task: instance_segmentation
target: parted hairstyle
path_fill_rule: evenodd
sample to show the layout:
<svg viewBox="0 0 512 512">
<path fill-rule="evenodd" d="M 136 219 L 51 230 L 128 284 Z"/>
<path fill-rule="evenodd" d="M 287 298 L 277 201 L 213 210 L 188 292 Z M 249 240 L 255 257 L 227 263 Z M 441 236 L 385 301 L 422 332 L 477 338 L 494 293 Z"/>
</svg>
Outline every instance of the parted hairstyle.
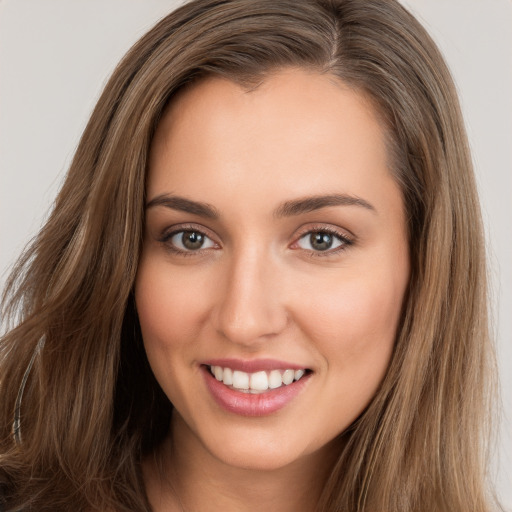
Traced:
<svg viewBox="0 0 512 512">
<path fill-rule="evenodd" d="M 484 237 L 468 145 L 454 84 L 438 49 L 419 22 L 395 0 L 192 0 L 168 15 L 135 44 L 114 71 L 91 116 L 48 221 L 13 270 L 3 297 L 3 315 L 6 325 L 0 346 L 0 486 L 7 511 L 150 511 L 141 472 L 141 459 L 156 451 L 169 430 L 172 406 L 153 376 L 144 351 L 132 294 L 142 242 L 148 151 L 163 111 L 178 91 L 206 76 L 221 76 L 248 88 L 256 87 L 270 74 L 285 68 L 301 68 L 332 75 L 371 100 L 387 136 L 390 172 L 401 188 L 406 211 L 412 271 L 392 358 L 383 382 L 369 406 L 342 435 L 346 441 L 323 491 L 317 510 L 323 512 L 484 512 L 492 509 L 494 501 L 487 475 L 488 442 L 494 390 L 494 355 L 488 327 Z"/>
</svg>

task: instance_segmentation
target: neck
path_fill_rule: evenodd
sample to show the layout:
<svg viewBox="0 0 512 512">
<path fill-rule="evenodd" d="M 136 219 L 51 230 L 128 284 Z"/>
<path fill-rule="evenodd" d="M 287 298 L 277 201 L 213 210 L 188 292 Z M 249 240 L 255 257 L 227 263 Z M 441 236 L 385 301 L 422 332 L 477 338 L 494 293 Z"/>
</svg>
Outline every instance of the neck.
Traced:
<svg viewBox="0 0 512 512">
<path fill-rule="evenodd" d="M 173 426 L 173 433 L 162 446 L 157 457 L 145 462 L 144 471 L 149 500 L 155 512 L 201 512 L 217 509 L 226 512 L 277 510 L 281 512 L 310 512 L 314 510 L 339 450 L 330 443 L 317 452 L 307 455 L 285 466 L 270 470 L 234 467 L 214 457 L 197 438 L 181 434 L 183 430 L 176 420 Z"/>
</svg>

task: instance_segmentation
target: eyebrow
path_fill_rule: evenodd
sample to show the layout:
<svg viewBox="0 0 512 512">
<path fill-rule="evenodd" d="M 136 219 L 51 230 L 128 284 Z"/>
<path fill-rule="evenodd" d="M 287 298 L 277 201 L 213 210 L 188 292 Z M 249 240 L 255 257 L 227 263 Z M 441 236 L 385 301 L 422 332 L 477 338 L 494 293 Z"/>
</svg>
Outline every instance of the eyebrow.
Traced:
<svg viewBox="0 0 512 512">
<path fill-rule="evenodd" d="M 218 219 L 220 216 L 218 210 L 214 207 L 206 203 L 193 201 L 179 196 L 163 194 L 157 196 L 146 204 L 147 209 L 157 206 L 161 206 L 180 211 L 211 219 Z"/>
<path fill-rule="evenodd" d="M 285 202 L 275 210 L 274 215 L 276 218 L 300 215 L 306 213 L 327 207 L 334 206 L 359 206 L 371 211 L 376 212 L 375 207 L 365 200 L 355 196 L 344 194 L 332 194 L 328 195 L 323 195 L 313 196 Z"/>
<path fill-rule="evenodd" d="M 273 213 L 274 217 L 278 218 L 296 216 L 323 208 L 334 206 L 358 206 L 376 213 L 375 207 L 370 203 L 359 197 L 345 194 L 331 194 L 325 195 L 311 196 L 299 199 L 287 201 L 280 205 Z M 180 211 L 211 219 L 218 219 L 220 216 L 219 211 L 213 206 L 207 203 L 194 201 L 179 196 L 164 194 L 157 196 L 147 203 L 146 208 L 148 209 L 157 206 L 161 206 Z"/>
</svg>

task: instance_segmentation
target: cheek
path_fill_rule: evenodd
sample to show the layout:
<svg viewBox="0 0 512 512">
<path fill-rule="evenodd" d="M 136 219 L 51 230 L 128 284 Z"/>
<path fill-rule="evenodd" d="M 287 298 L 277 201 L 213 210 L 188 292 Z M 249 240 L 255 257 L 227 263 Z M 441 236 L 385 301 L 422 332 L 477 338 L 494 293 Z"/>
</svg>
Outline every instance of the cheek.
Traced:
<svg viewBox="0 0 512 512">
<path fill-rule="evenodd" d="M 309 293 L 307 299 L 302 304 L 303 315 L 301 315 L 302 320 L 308 324 L 308 330 L 317 332 L 319 338 L 327 342 L 331 341 L 336 346 L 347 343 L 346 349 L 355 341 L 359 344 L 364 344 L 378 338 L 387 339 L 391 333 L 395 333 L 400 313 L 403 293 L 391 282 L 367 279 L 363 280 L 344 281 L 337 286 L 335 281 L 327 290 L 324 286 L 321 292 Z"/>
<path fill-rule="evenodd" d="M 192 331 L 194 324 L 194 309 L 189 306 L 194 303 L 191 297 L 193 293 L 189 287 L 179 285 L 184 283 L 177 283 L 165 265 L 158 265 L 158 262 L 144 262 L 140 265 L 137 277 L 135 291 L 135 300 L 146 354 L 154 375 L 162 388 L 172 402 L 176 400 L 175 393 L 182 385 L 186 385 L 188 376 L 184 367 L 179 365 L 179 355 L 185 354 L 194 347 L 189 341 L 195 338 Z"/>
<path fill-rule="evenodd" d="M 387 371 L 393 350 L 396 333 L 400 317 L 403 292 L 402 287 L 398 287 L 391 281 L 354 279 L 354 281 L 344 280 L 343 284 L 310 298 L 303 306 L 302 328 L 313 342 L 324 363 L 325 372 L 321 372 L 325 393 L 322 394 L 321 405 L 326 415 L 326 425 L 332 425 L 333 432 L 339 432 L 348 427 L 365 409 L 375 395 Z"/>
<path fill-rule="evenodd" d="M 332 279 L 315 293 L 301 294 L 309 298 L 301 303 L 301 313 L 297 314 L 303 330 L 307 332 L 330 370 L 330 375 L 339 378 L 343 377 L 348 385 L 358 385 L 360 390 L 375 389 L 387 369 L 393 348 L 400 317 L 406 282 L 402 275 L 391 273 L 367 272 L 350 276 L 344 275 L 342 280 Z"/>
<path fill-rule="evenodd" d="M 138 315 L 147 349 L 157 348 L 161 350 L 169 350 L 193 336 L 194 326 L 198 326 L 198 307 L 193 306 L 198 304 L 199 291 L 196 283 L 183 279 L 183 273 L 177 272 L 170 272 L 168 267 L 164 262 L 160 264 L 143 260 L 139 268 L 136 283 L 135 295 Z"/>
<path fill-rule="evenodd" d="M 198 292 L 197 283 L 183 277 L 185 273 L 178 271 L 171 272 L 167 262 L 143 257 L 138 271 L 135 289 L 135 300 L 147 358 L 156 379 L 171 402 L 179 409 L 186 410 L 187 389 L 193 385 L 196 372 L 193 363 L 199 335 L 201 314 L 198 305 Z"/>
</svg>

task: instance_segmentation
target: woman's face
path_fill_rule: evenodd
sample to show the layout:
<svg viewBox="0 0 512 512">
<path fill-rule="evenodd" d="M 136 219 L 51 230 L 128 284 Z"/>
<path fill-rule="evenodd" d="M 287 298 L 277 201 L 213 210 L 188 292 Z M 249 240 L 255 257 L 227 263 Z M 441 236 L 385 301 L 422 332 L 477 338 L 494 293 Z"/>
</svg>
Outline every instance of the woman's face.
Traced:
<svg viewBox="0 0 512 512">
<path fill-rule="evenodd" d="M 169 107 L 157 129 L 151 151 L 148 180 L 145 238 L 136 284 L 136 303 L 148 359 L 158 382 L 174 406 L 174 435 L 191 450 L 238 467 L 272 469 L 317 456 L 360 415 L 377 391 L 390 360 L 410 270 L 403 200 L 388 166 L 384 132 L 369 101 L 331 76 L 290 69 L 266 78 L 260 86 L 249 92 L 227 79 L 209 78 L 184 91 Z"/>
</svg>

